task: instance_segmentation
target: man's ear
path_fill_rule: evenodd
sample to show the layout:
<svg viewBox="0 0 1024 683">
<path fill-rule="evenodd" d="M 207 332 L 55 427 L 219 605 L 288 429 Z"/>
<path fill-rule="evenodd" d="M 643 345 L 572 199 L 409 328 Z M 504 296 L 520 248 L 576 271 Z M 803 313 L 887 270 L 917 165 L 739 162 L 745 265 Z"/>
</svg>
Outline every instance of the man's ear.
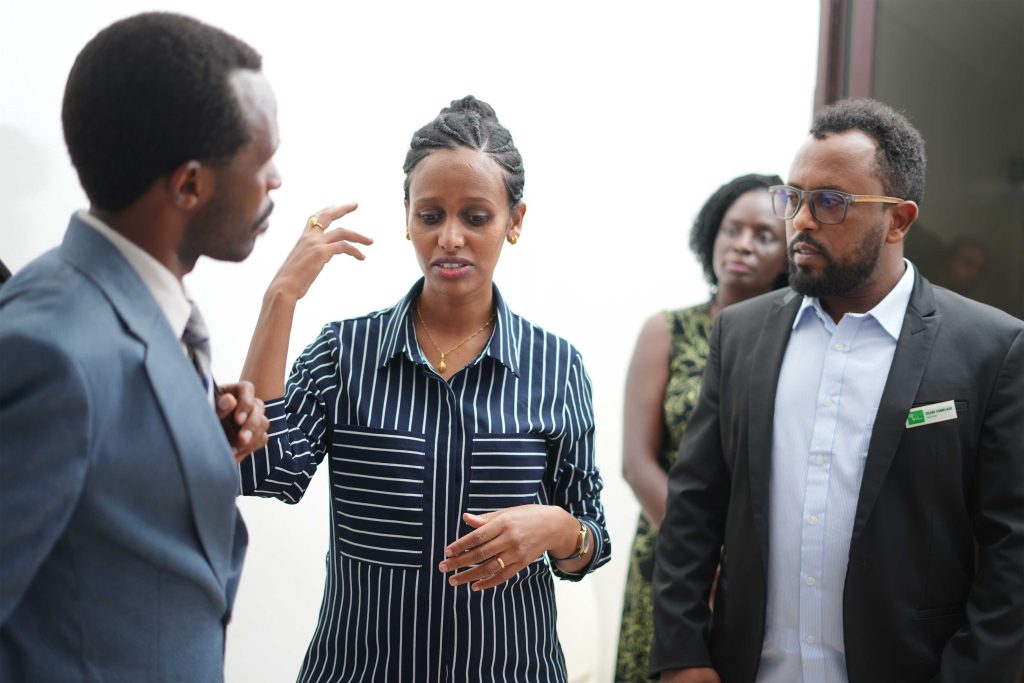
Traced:
<svg viewBox="0 0 1024 683">
<path fill-rule="evenodd" d="M 182 211 L 193 212 L 202 207 L 214 193 L 216 182 L 216 175 L 211 167 L 193 159 L 182 164 L 168 175 L 165 186 L 168 196 L 175 207 Z"/>
<path fill-rule="evenodd" d="M 894 205 L 890 211 L 891 222 L 886 237 L 886 242 L 892 244 L 903 241 L 907 233 L 918 214 L 919 210 L 916 203 L 908 200 Z"/>
</svg>

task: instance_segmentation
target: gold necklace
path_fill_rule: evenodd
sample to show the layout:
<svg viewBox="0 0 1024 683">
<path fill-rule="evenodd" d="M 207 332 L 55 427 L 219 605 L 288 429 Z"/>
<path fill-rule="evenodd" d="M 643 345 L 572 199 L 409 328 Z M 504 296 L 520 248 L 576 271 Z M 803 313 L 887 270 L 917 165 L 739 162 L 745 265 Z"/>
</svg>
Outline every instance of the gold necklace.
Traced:
<svg viewBox="0 0 1024 683">
<path fill-rule="evenodd" d="M 417 315 L 426 333 L 431 344 L 440 354 L 440 361 L 437 367 L 438 372 L 442 374 L 447 370 L 446 356 L 455 351 L 474 338 L 490 325 L 495 319 L 496 313 L 491 316 L 482 326 L 460 342 L 447 351 L 442 351 L 434 339 L 422 315 L 420 306 L 417 304 L 416 309 Z"/>
</svg>

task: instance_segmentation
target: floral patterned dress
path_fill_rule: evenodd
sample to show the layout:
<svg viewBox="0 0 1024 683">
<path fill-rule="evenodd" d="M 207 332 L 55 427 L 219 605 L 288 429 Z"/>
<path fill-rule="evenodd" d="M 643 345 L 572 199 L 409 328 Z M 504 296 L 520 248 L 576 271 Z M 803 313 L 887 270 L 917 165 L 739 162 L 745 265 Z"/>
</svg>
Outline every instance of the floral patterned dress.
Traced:
<svg viewBox="0 0 1024 683">
<path fill-rule="evenodd" d="M 684 429 L 697 402 L 701 378 L 708 354 L 711 323 L 710 302 L 690 308 L 665 312 L 671 338 L 670 371 L 663 402 L 663 449 L 658 462 L 666 472 L 674 461 Z M 618 647 L 615 682 L 639 682 L 647 680 L 648 659 L 653 630 L 652 605 L 652 579 L 657 531 L 641 512 L 638 521 L 626 584 Z"/>
</svg>

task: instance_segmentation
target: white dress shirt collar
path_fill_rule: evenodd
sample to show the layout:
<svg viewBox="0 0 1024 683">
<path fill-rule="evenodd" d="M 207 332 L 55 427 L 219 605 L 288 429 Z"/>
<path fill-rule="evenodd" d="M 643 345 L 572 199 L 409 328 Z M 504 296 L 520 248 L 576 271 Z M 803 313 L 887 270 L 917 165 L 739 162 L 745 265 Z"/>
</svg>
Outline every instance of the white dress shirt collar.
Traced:
<svg viewBox="0 0 1024 683">
<path fill-rule="evenodd" d="M 117 232 L 86 210 L 82 210 L 77 213 L 77 217 L 109 241 L 122 255 L 142 280 L 164 314 L 174 334 L 180 339 L 183 334 L 191 313 L 192 306 L 181 281 L 162 264 L 138 246 Z"/>
<path fill-rule="evenodd" d="M 879 324 L 894 340 L 898 340 L 914 284 L 914 265 L 908 260 L 904 258 L 905 271 L 893 289 L 874 307 L 866 313 L 856 314 L 848 314 L 854 316 L 872 316 Z M 824 322 L 827 329 L 832 330 L 835 326 L 834 320 L 823 310 L 818 297 L 804 296 L 791 329 L 796 329 L 809 314 L 807 310 L 812 310 L 816 316 Z"/>
</svg>

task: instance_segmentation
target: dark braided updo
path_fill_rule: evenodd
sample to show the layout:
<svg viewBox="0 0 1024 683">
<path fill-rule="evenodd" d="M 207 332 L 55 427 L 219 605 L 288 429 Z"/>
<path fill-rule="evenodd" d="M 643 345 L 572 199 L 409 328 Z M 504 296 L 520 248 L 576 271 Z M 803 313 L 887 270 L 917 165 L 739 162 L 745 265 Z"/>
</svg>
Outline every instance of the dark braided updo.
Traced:
<svg viewBox="0 0 1024 683">
<path fill-rule="evenodd" d="M 434 120 L 418 130 L 413 135 L 403 168 L 406 175 L 404 184 L 405 200 L 409 198 L 410 174 L 419 162 L 438 149 L 455 149 L 460 146 L 487 153 L 504 171 L 504 180 L 509 200 L 510 209 L 515 209 L 522 199 L 525 180 L 522 158 L 513 141 L 510 132 L 500 123 L 494 110 L 490 105 L 471 95 L 451 102 L 450 106 L 443 108 Z"/>
</svg>

